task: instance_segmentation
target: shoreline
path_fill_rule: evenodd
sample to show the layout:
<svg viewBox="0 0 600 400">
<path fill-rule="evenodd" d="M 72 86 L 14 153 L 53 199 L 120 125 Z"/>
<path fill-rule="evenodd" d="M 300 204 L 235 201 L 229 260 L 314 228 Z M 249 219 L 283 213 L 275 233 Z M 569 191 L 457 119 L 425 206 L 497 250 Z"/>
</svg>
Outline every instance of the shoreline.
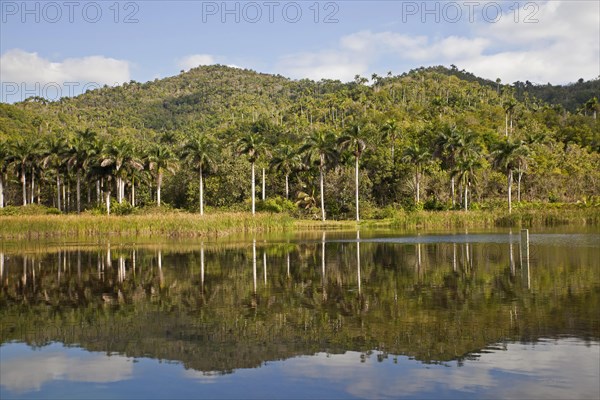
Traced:
<svg viewBox="0 0 600 400">
<path fill-rule="evenodd" d="M 170 238 L 201 237 L 214 238 L 242 233 L 265 233 L 297 231 L 374 229 L 395 229 L 402 230 L 474 228 L 529 228 L 539 226 L 556 226 L 563 225 L 596 226 L 600 225 L 600 207 L 588 207 L 567 206 L 559 208 L 517 210 L 511 214 L 496 210 L 477 211 L 422 211 L 407 213 L 400 211 L 393 218 L 363 220 L 358 223 L 351 220 L 330 220 L 323 222 L 319 220 L 298 219 L 287 214 L 258 213 L 254 216 L 249 212 L 216 212 L 202 216 L 194 213 L 166 211 L 161 213 L 119 216 L 75 215 L 8 215 L 0 216 L 0 239 L 82 238 L 103 237 L 143 237 Z"/>
</svg>

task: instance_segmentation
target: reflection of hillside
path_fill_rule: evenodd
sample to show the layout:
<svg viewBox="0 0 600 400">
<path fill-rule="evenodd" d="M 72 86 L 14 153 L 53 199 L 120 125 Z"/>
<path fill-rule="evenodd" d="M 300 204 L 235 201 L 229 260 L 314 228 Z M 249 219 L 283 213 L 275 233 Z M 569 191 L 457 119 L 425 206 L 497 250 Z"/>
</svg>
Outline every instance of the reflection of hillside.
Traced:
<svg viewBox="0 0 600 400">
<path fill-rule="evenodd" d="M 254 294 L 252 244 L 207 248 L 203 258 L 198 247 L 195 251 L 144 248 L 136 250 L 122 246 L 5 257 L 0 300 L 1 342 L 16 340 L 39 346 L 55 340 L 91 350 L 122 353 L 128 356 L 180 361 L 195 370 L 227 372 L 237 368 L 256 367 L 267 361 L 320 352 L 366 351 L 377 349 L 384 354 L 405 354 L 430 363 L 464 358 L 492 343 L 508 340 L 533 341 L 542 336 L 569 335 L 599 340 L 600 280 L 600 250 L 594 247 L 572 251 L 554 246 L 532 248 L 530 289 L 520 268 L 517 245 L 511 261 L 509 244 L 404 244 L 360 243 L 360 270 L 357 264 L 356 242 L 327 243 L 324 274 L 321 243 L 258 245 L 257 250 L 257 288 Z M 264 253 L 268 262 L 265 273 Z M 358 275 L 362 281 L 359 294 Z"/>
</svg>

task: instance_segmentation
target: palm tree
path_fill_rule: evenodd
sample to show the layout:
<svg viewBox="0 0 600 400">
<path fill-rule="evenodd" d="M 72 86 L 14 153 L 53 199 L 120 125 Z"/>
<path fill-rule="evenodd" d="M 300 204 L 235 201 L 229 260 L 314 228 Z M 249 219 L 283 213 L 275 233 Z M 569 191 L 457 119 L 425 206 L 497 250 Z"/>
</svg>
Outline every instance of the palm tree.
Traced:
<svg viewBox="0 0 600 400">
<path fill-rule="evenodd" d="M 458 178 L 458 180 L 462 185 L 464 192 L 463 205 L 464 203 L 464 211 L 468 211 L 468 188 L 473 185 L 477 182 L 476 170 L 482 166 L 481 161 L 479 156 L 474 154 L 470 154 L 459 158 L 456 169 L 453 174 Z"/>
<path fill-rule="evenodd" d="M 4 208 L 4 188 L 5 176 L 8 169 L 8 166 L 11 161 L 10 147 L 7 141 L 3 140 L 0 143 L 0 208 Z"/>
<path fill-rule="evenodd" d="M 406 163 L 410 163 L 414 165 L 415 177 L 415 202 L 418 204 L 420 201 L 420 180 L 423 168 L 429 161 L 431 157 L 430 153 L 425 147 L 421 147 L 418 143 L 413 143 L 403 151 L 402 161 Z"/>
<path fill-rule="evenodd" d="M 396 120 L 392 118 L 385 121 L 380 130 L 382 134 L 383 138 L 389 140 L 391 145 L 391 157 L 392 163 L 394 162 L 395 142 L 399 127 Z"/>
<path fill-rule="evenodd" d="M 322 220 L 325 221 L 326 217 L 324 202 L 324 169 L 327 162 L 332 160 L 336 155 L 335 147 L 336 137 L 335 133 L 331 131 L 320 130 L 312 133 L 307 139 L 305 143 L 300 150 L 301 153 L 305 153 L 307 157 L 307 164 L 309 164 L 313 161 L 318 161 L 318 167 L 320 175 L 320 190 L 321 206 Z"/>
<path fill-rule="evenodd" d="M 513 173 L 514 169 L 518 167 L 521 149 L 523 145 L 522 142 L 507 140 L 498 142 L 495 149 L 492 153 L 494 166 L 507 174 L 508 209 L 510 214 L 512 211 L 512 193 Z"/>
<path fill-rule="evenodd" d="M 35 150 L 33 142 L 30 140 L 20 139 L 13 143 L 10 151 L 12 155 L 12 162 L 18 172 L 22 184 L 23 198 L 23 205 L 27 205 L 27 180 L 26 176 L 27 172 L 27 167 L 32 157 Z"/>
<path fill-rule="evenodd" d="M 78 132 L 77 136 L 75 138 L 70 144 L 70 157 L 67 162 L 70 167 L 75 168 L 76 172 L 76 181 L 77 179 L 76 187 L 77 213 L 81 213 L 81 179 L 84 169 L 86 169 L 96 154 L 96 148 L 92 145 L 96 136 L 93 132 L 88 129 L 87 130 Z"/>
<path fill-rule="evenodd" d="M 138 169 L 138 170 L 143 168 L 141 161 L 136 158 L 133 145 L 130 141 L 123 139 L 118 139 L 109 143 L 108 143 L 103 150 L 101 158 L 102 158 L 101 167 L 114 166 L 114 174 L 116 179 L 117 189 L 117 201 L 121 204 L 124 197 L 125 180 L 128 169 L 133 168 Z"/>
<path fill-rule="evenodd" d="M 513 122 L 512 118 L 514 111 L 514 110 L 517 104 L 515 100 L 512 98 L 510 98 L 503 103 L 503 105 L 505 113 L 505 136 L 508 137 L 509 131 L 509 116 L 510 118 L 510 130 L 512 134 Z"/>
<path fill-rule="evenodd" d="M 435 141 L 434 147 L 435 149 L 435 156 L 442 160 L 442 167 L 448 171 L 451 171 L 455 168 L 458 149 L 462 134 L 458 130 L 455 125 L 451 127 L 446 126 L 439 134 Z M 452 207 L 455 206 L 455 176 L 450 172 L 451 188 L 451 197 Z"/>
<path fill-rule="evenodd" d="M 275 156 L 271 160 L 270 164 L 273 169 L 285 175 L 285 193 L 286 199 L 289 199 L 289 175 L 293 172 L 301 167 L 302 163 L 298 152 L 289 144 L 283 143 L 276 150 Z"/>
<path fill-rule="evenodd" d="M 200 215 L 204 215 L 203 208 L 203 172 L 215 166 L 219 156 L 219 152 L 214 141 L 211 138 L 204 134 L 196 134 L 189 138 L 185 144 L 182 151 L 182 156 L 193 168 L 197 168 L 199 172 L 199 199 Z"/>
<path fill-rule="evenodd" d="M 477 137 L 473 132 L 467 131 L 458 135 L 458 140 L 456 143 L 456 165 L 455 169 L 452 173 L 452 177 L 457 177 L 459 181 L 463 186 L 464 196 L 463 200 L 464 210 L 468 211 L 468 187 L 476 183 L 476 169 L 481 167 L 481 148 L 477 142 Z"/>
<path fill-rule="evenodd" d="M 163 177 L 165 172 L 173 173 L 177 170 L 179 161 L 171 148 L 161 144 L 157 144 L 152 147 L 148 153 L 147 158 L 149 169 L 150 171 L 154 171 L 157 185 L 157 205 L 161 207 L 161 190 Z"/>
<path fill-rule="evenodd" d="M 264 137 L 258 133 L 253 132 L 249 132 L 237 141 L 237 153 L 246 155 L 251 165 L 251 183 L 252 205 L 252 214 L 255 215 L 255 164 L 260 154 L 264 148 Z"/>
<path fill-rule="evenodd" d="M 359 161 L 361 156 L 365 150 L 367 145 L 364 126 L 362 124 L 357 122 L 352 124 L 345 132 L 345 134 L 338 139 L 338 143 L 344 148 L 352 152 L 355 158 L 355 191 L 356 213 L 356 221 L 360 221 L 359 212 Z"/>
</svg>

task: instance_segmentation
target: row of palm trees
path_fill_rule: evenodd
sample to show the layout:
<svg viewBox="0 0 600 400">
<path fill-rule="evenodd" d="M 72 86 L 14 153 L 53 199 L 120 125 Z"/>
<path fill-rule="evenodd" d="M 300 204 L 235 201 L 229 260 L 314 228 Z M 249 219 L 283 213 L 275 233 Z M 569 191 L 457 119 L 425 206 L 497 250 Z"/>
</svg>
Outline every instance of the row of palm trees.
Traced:
<svg viewBox="0 0 600 400">
<path fill-rule="evenodd" d="M 136 188 L 142 183 L 149 183 L 155 191 L 157 205 L 161 206 L 161 190 L 165 173 L 174 173 L 182 165 L 194 169 L 198 174 L 200 215 L 204 215 L 204 175 L 210 171 L 216 171 L 223 153 L 223 146 L 210 135 L 203 133 L 192 133 L 180 146 L 175 146 L 168 135 L 148 146 L 137 146 L 130 140 L 117 138 L 104 143 L 93 131 L 84 130 L 69 138 L 58 135 L 49 135 L 39 140 L 18 139 L 10 142 L 0 140 L 0 207 L 4 207 L 4 188 L 7 174 L 11 172 L 18 176 L 22 185 L 23 205 L 34 203 L 35 196 L 40 203 L 40 182 L 55 180 L 56 207 L 60 210 L 70 210 L 70 177 L 76 177 L 76 211 L 81 213 L 81 180 L 85 179 L 93 184 L 88 186 L 88 203 L 90 199 L 90 188 L 95 182 L 97 203 L 104 196 L 106 211 L 110 215 L 112 192 L 115 188 L 117 202 L 122 203 L 125 198 L 125 188 L 129 187 L 129 203 L 136 206 Z M 327 169 L 336 164 L 343 155 L 354 160 L 356 221 L 360 220 L 359 195 L 359 175 L 361 159 L 366 151 L 373 150 L 384 142 L 389 144 L 393 161 L 395 149 L 394 145 L 400 134 L 399 122 L 390 118 L 377 128 L 365 121 L 353 121 L 341 132 L 331 129 L 314 129 L 301 144 L 269 142 L 264 123 L 255 123 L 239 137 L 229 143 L 237 155 L 245 155 L 251 166 L 251 191 L 252 213 L 256 212 L 255 166 L 259 160 L 267 160 L 271 169 L 285 177 L 285 197 L 289 200 L 289 179 L 296 172 L 311 170 L 318 171 L 321 219 L 325 221 L 324 177 Z M 469 190 L 476 182 L 476 171 L 483 165 L 483 149 L 476 134 L 461 130 L 454 126 L 447 126 L 438 133 L 433 144 L 416 140 L 403 149 L 400 161 L 414 168 L 415 203 L 420 203 L 421 182 L 428 165 L 435 159 L 439 160 L 443 169 L 449 172 L 451 186 L 451 199 L 454 207 L 456 182 L 460 185 L 464 211 L 468 209 Z M 493 165 L 507 175 L 508 209 L 512 210 L 512 194 L 513 174 L 518 173 L 518 197 L 520 201 L 520 183 L 531 153 L 533 139 L 519 140 L 505 138 L 499 140 L 491 153 Z M 265 168 L 263 168 L 262 195 L 265 200 Z"/>
</svg>

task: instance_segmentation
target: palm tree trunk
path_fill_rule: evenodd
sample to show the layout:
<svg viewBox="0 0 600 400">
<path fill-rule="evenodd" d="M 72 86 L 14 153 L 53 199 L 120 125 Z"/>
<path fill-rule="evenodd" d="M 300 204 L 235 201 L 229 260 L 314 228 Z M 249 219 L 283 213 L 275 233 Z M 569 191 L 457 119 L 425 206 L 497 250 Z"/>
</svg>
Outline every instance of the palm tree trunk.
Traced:
<svg viewBox="0 0 600 400">
<path fill-rule="evenodd" d="M 325 221 L 326 219 L 324 203 L 324 185 L 323 170 L 323 166 L 321 166 L 320 169 L 320 191 L 321 203 L 322 217 L 322 221 Z"/>
<path fill-rule="evenodd" d="M 415 175 L 416 191 L 416 195 L 415 197 L 417 205 L 420 201 L 420 180 L 418 167 L 415 167 Z"/>
<path fill-rule="evenodd" d="M 4 208 L 4 174 L 2 173 L 0 173 L 0 208 Z"/>
<path fill-rule="evenodd" d="M 106 191 L 106 197 L 105 202 L 107 211 L 107 215 L 110 215 L 110 197 L 111 193 L 110 189 Z"/>
<path fill-rule="evenodd" d="M 77 203 L 77 213 L 80 214 L 81 210 L 81 170 L 80 167 L 77 171 L 77 185 L 76 189 Z"/>
<path fill-rule="evenodd" d="M 60 182 L 60 177 L 58 173 L 57 174 L 56 180 L 57 186 L 57 207 L 60 212 L 61 210 L 61 201 Z"/>
<path fill-rule="evenodd" d="M 468 185 L 466 182 L 464 185 L 464 210 L 465 212 L 468 211 Z"/>
<path fill-rule="evenodd" d="M 454 177 L 451 177 L 451 198 L 452 206 L 454 209 L 455 203 L 455 181 Z"/>
<path fill-rule="evenodd" d="M 512 170 L 510 169 L 509 168 L 507 176 L 508 186 L 508 208 L 510 214 L 512 211 Z"/>
<path fill-rule="evenodd" d="M 159 208 L 161 205 L 161 195 L 162 177 L 162 172 L 159 171 L 157 177 L 157 204 Z"/>
<path fill-rule="evenodd" d="M 35 185 L 35 174 L 32 168 L 31 177 L 31 187 L 30 200 L 30 204 L 34 204 Z"/>
<path fill-rule="evenodd" d="M 203 171 L 201 166 L 199 169 L 199 198 L 200 214 L 201 216 L 204 215 L 203 208 Z"/>
<path fill-rule="evenodd" d="M 96 180 L 96 201 L 98 206 L 100 206 L 101 200 L 101 193 L 100 184 L 100 180 Z"/>
<path fill-rule="evenodd" d="M 289 176 L 287 173 L 285 176 L 285 187 L 286 199 L 289 199 Z"/>
<path fill-rule="evenodd" d="M 505 115 L 505 136 L 508 137 L 508 112 L 506 112 Z"/>
<path fill-rule="evenodd" d="M 136 202 L 135 195 L 135 178 L 132 178 L 131 196 L 131 203 L 132 207 L 135 207 Z"/>
<path fill-rule="evenodd" d="M 22 186 L 23 194 L 23 204 L 24 206 L 27 205 L 27 195 L 26 176 L 25 165 L 23 162 L 22 166 L 21 175 Z"/>
<path fill-rule="evenodd" d="M 523 173 L 522 170 L 519 170 L 518 175 L 517 199 L 520 204 L 521 201 L 521 181 Z"/>
<path fill-rule="evenodd" d="M 356 212 L 356 222 L 360 221 L 359 212 L 359 157 L 356 157 L 355 164 L 355 192 Z"/>
<path fill-rule="evenodd" d="M 265 183 L 265 168 L 262 168 L 262 199 L 264 202 L 266 198 Z"/>
<path fill-rule="evenodd" d="M 252 214 L 255 215 L 255 165 L 253 161 L 251 164 L 251 196 L 252 210 Z"/>
<path fill-rule="evenodd" d="M 117 200 L 120 205 L 122 202 L 122 187 L 121 182 L 122 178 L 118 177 L 117 178 L 116 182 L 117 188 Z"/>
</svg>

